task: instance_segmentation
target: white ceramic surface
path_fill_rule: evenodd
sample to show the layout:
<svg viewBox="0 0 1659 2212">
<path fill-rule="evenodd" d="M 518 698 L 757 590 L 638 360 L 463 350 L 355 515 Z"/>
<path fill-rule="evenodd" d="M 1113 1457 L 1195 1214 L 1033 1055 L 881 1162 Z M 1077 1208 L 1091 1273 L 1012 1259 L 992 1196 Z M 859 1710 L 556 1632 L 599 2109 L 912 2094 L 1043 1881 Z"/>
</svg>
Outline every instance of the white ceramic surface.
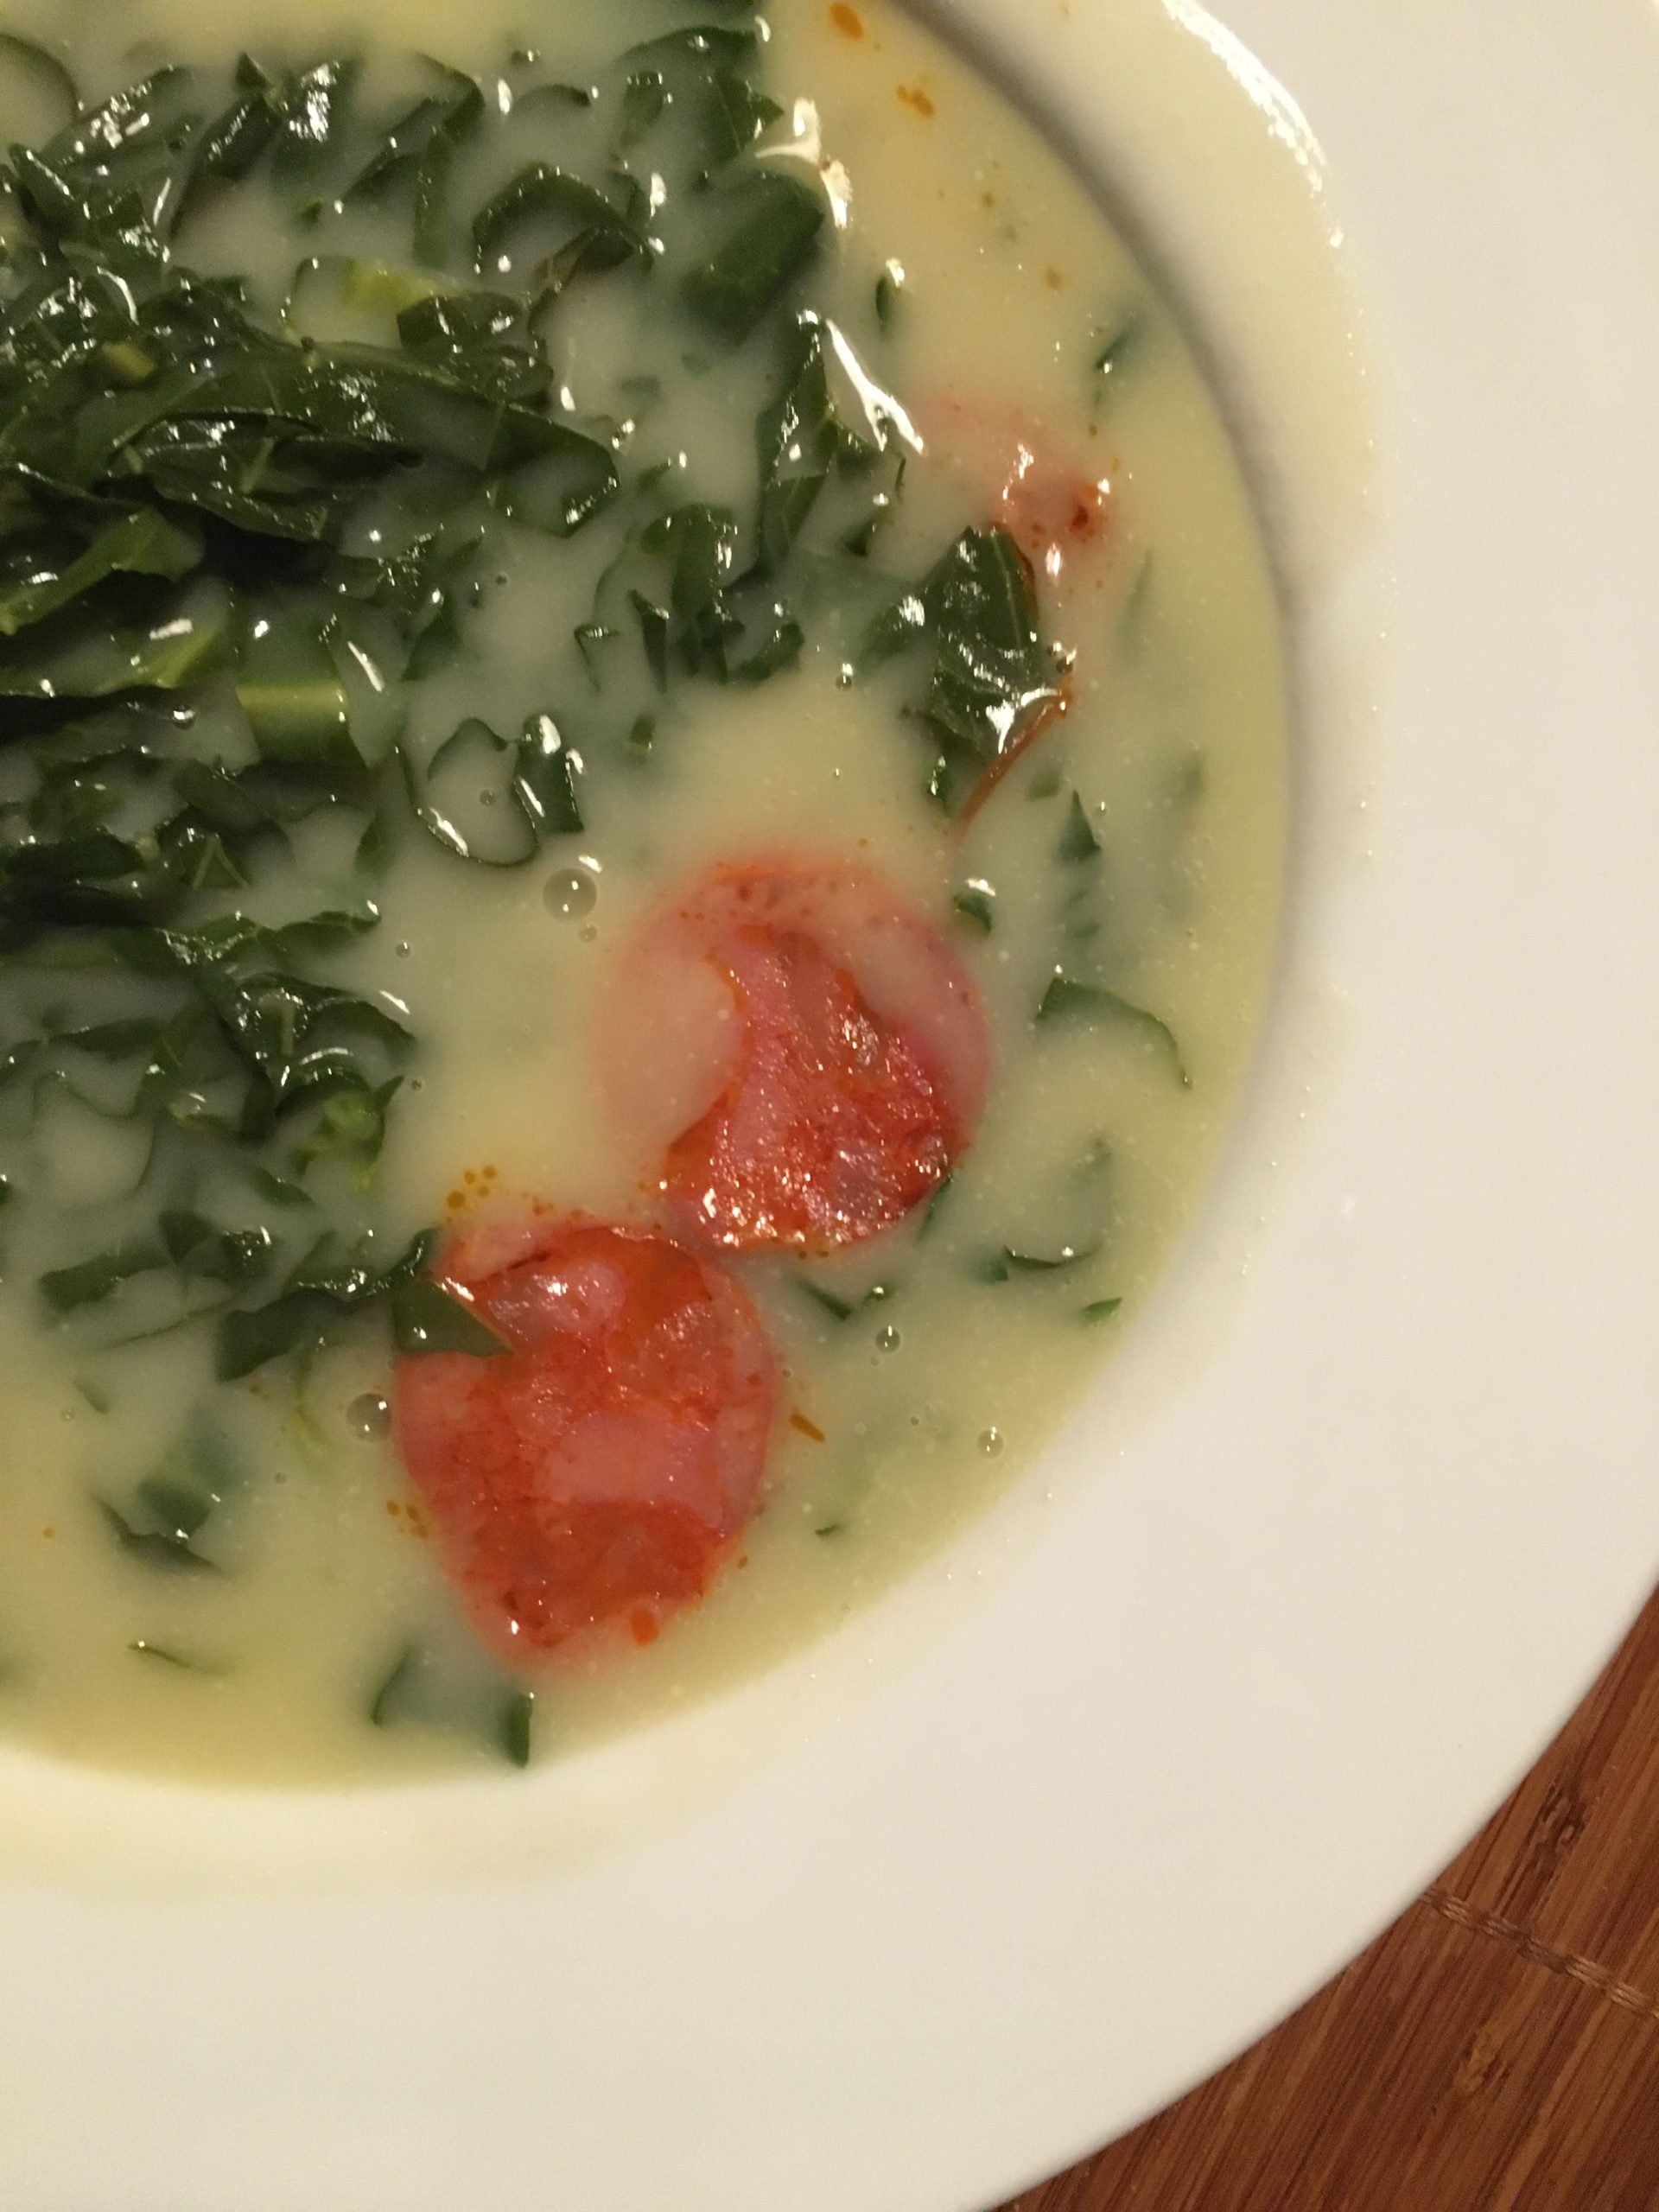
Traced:
<svg viewBox="0 0 1659 2212">
<path fill-rule="evenodd" d="M 1294 614 L 1302 700 L 1295 865 L 1283 981 L 1256 1087 L 1217 1196 L 1162 1298 L 1056 1451 L 952 1553 L 831 1644 L 674 1726 L 521 1782 L 338 1801 L 218 1799 L 0 1762 L 0 2198 L 20 2212 L 450 2212 L 489 2203 L 599 2212 L 972 2212 L 1123 2127 L 1231 2052 L 1342 1961 L 1452 1851 L 1564 1716 L 1659 1570 L 1659 17 L 1629 0 L 1224 0 L 1257 68 L 1184 0 L 945 0 L 936 12 L 995 57 L 1116 193 L 1217 362 L 1273 525 Z M 1368 364 L 1371 486 L 1351 468 L 1357 363 Z"/>
</svg>

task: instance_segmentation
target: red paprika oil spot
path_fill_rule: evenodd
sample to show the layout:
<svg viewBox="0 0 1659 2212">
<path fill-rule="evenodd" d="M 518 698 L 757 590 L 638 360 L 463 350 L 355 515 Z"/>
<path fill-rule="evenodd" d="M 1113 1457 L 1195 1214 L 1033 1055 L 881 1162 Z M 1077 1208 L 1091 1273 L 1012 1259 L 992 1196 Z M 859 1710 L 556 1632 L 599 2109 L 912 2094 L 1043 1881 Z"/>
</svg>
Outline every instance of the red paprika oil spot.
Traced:
<svg viewBox="0 0 1659 2212">
<path fill-rule="evenodd" d="M 931 1196 L 971 1140 L 985 1096 L 990 1055 L 984 1013 L 969 976 L 940 936 L 874 873 L 854 862 L 782 857 L 717 868 L 648 919 L 606 1005 L 605 1063 L 621 1122 L 637 1129 L 658 1190 L 685 1230 L 735 1250 L 784 1249 L 821 1255 L 880 1233 Z"/>
<path fill-rule="evenodd" d="M 931 118 L 936 111 L 934 104 L 928 93 L 919 86 L 899 86 L 896 89 L 899 100 L 923 118 Z"/>
<path fill-rule="evenodd" d="M 822 1443 L 826 1440 L 825 1432 L 798 1409 L 791 1412 L 789 1417 L 789 1425 L 799 1433 L 815 1441 Z"/>
<path fill-rule="evenodd" d="M 629 1630 L 636 1645 L 643 1648 L 648 1646 L 656 1641 L 660 1631 L 656 1618 L 645 1608 L 636 1608 L 629 1618 Z"/>
<path fill-rule="evenodd" d="M 1096 455 L 1086 459 L 1046 434 L 1014 406 L 987 401 L 938 397 L 921 404 L 917 415 L 931 450 L 1013 537 L 1044 584 L 1060 592 L 1096 573 L 1113 538 L 1114 500 L 1110 478 Z M 1060 271 L 1050 268 L 1045 280 L 1056 289 L 1065 282 Z"/>
<path fill-rule="evenodd" d="M 544 1215 L 479 1230 L 450 1249 L 435 1270 L 512 1349 L 489 1358 L 453 1354 L 405 1357 L 397 1369 L 395 1436 L 450 1575 L 466 1595 L 483 1634 L 503 1654 L 550 1651 L 575 1641 L 626 1635 L 637 1643 L 704 1594 L 733 1553 L 756 1500 L 772 1431 L 778 1391 L 770 1344 L 747 1299 L 717 1261 L 650 1228 Z"/>
<path fill-rule="evenodd" d="M 858 12 L 844 0 L 835 0 L 829 11 L 830 22 L 837 31 L 850 40 L 861 40 L 864 35 L 864 24 Z"/>
</svg>

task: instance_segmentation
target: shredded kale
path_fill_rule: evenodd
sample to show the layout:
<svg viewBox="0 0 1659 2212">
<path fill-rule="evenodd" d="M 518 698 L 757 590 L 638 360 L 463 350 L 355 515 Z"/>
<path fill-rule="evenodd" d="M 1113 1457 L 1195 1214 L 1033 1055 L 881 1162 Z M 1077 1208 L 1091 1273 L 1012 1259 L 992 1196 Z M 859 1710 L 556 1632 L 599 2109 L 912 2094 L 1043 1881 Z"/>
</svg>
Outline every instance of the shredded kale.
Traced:
<svg viewBox="0 0 1659 2212">
<path fill-rule="evenodd" d="M 1091 1027 L 1119 1027 L 1139 1033 L 1148 1048 L 1162 1055 L 1182 1087 L 1190 1089 L 1192 1082 L 1176 1034 L 1161 1018 L 1101 983 L 1082 981 L 1057 971 L 1051 978 L 1036 1010 L 1035 1020 L 1041 1024 L 1077 1022 Z"/>
<path fill-rule="evenodd" d="M 372 1726 L 382 1729 L 413 1727 L 470 1738 L 518 1768 L 530 1764 L 537 1697 L 498 1672 L 476 1649 L 457 1648 L 452 1639 L 416 1637 L 404 1645 L 369 1697 L 366 1713 Z"/>
<path fill-rule="evenodd" d="M 1146 343 L 1146 324 L 1141 314 L 1131 311 L 1096 333 L 1092 365 L 1097 399 L 1116 388 L 1128 365 Z"/>
<path fill-rule="evenodd" d="M 512 1347 L 467 1306 L 442 1285 L 427 1278 L 400 1285 L 391 1294 L 394 1338 L 400 1351 L 418 1356 L 452 1354 L 486 1357 L 508 1354 Z"/>
<path fill-rule="evenodd" d="M 957 811 L 982 778 L 1016 745 L 1031 715 L 1058 697 L 1053 657 L 1040 637 L 1035 585 L 1029 563 L 1006 530 L 996 527 L 965 530 L 925 579 L 895 599 L 868 628 L 860 663 L 867 671 L 921 647 L 929 658 L 929 679 L 918 710 L 935 747 L 930 787 L 949 810 Z"/>
<path fill-rule="evenodd" d="M 1065 827 L 1055 849 L 1055 858 L 1068 863 L 1089 862 L 1098 858 L 1101 852 L 1100 840 L 1075 790 L 1071 795 Z"/>
<path fill-rule="evenodd" d="M 1032 571 L 1003 531 L 966 530 L 912 585 L 880 561 L 919 440 L 824 308 L 817 279 L 841 245 L 819 179 L 791 153 L 751 0 L 713 0 L 573 86 L 520 54 L 486 82 L 424 60 L 391 102 L 354 55 L 240 60 L 221 72 L 163 67 L 90 108 L 53 53 L 0 33 L 0 60 L 54 127 L 0 161 L 11 218 L 0 282 L 0 1109 L 8 1257 L 27 1249 L 40 1314 L 87 1359 L 180 1331 L 227 1383 L 365 1329 L 401 1355 L 499 1356 L 511 1347 L 432 1275 L 438 1232 L 387 1217 L 374 1178 L 422 1071 L 418 1011 L 366 982 L 384 879 L 403 854 L 493 869 L 527 868 L 604 816 L 613 777 L 663 772 L 683 685 L 769 683 L 823 644 L 861 670 L 905 658 L 937 794 L 954 809 L 1055 692 Z M 738 347 L 761 396 L 751 446 L 721 477 L 681 457 L 660 382 L 622 376 L 590 413 L 566 389 L 569 319 L 602 302 L 674 328 L 686 377 L 721 376 Z M 592 558 L 593 601 L 531 698 L 467 710 L 490 652 L 489 598 L 513 549 L 537 563 Z M 95 1503 L 113 1541 L 141 1565 L 206 1573 L 229 1493 L 193 1445 Z M 132 1185 L 108 1205 L 53 1211 L 42 1150 L 58 1114 L 92 1114 L 135 1140 Z M 247 186 L 286 239 L 273 292 L 201 266 L 196 219 Z M 512 1760 L 529 1756 L 529 1698 L 494 1682 L 472 1726 Z M 351 892 L 307 895 L 302 858 L 321 843 L 355 859 Z M 890 265 L 858 334 L 885 351 L 903 276 Z M 849 1319 L 891 1287 L 843 1297 L 803 1280 L 820 1313 Z M 965 924 L 991 928 L 993 893 L 974 880 L 957 897 Z M 374 1699 L 382 1725 L 410 1689 L 408 1674 Z"/>
<path fill-rule="evenodd" d="M 952 905 L 959 915 L 983 935 L 989 935 L 995 925 L 995 891 L 988 882 L 981 879 L 973 879 L 953 895 Z"/>
<path fill-rule="evenodd" d="M 819 194 L 807 185 L 773 171 L 752 175 L 730 192 L 723 233 L 706 260 L 684 277 L 682 296 L 697 320 L 720 336 L 735 341 L 747 336 L 793 279 L 804 271 L 813 256 L 826 212 Z"/>
</svg>

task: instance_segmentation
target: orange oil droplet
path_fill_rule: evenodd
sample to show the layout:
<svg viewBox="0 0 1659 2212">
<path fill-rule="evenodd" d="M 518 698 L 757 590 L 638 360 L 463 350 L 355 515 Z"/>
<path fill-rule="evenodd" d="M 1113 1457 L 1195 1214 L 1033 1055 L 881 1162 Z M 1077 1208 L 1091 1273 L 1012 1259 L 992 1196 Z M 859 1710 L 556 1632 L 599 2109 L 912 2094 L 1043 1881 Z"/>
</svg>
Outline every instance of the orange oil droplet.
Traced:
<svg viewBox="0 0 1659 2212">
<path fill-rule="evenodd" d="M 901 86 L 896 88 L 898 99 L 923 118 L 931 118 L 935 112 L 934 102 L 922 87 Z"/>
<path fill-rule="evenodd" d="M 855 9 L 846 3 L 846 0 L 835 0 L 829 11 L 830 20 L 835 28 L 843 35 L 851 40 L 861 40 L 864 35 L 864 23 Z"/>
<path fill-rule="evenodd" d="M 636 1644 L 643 1648 L 656 1642 L 658 1633 L 658 1625 L 654 1616 L 644 1608 L 636 1608 L 630 1617 L 630 1631 Z"/>
<path fill-rule="evenodd" d="M 790 1426 L 813 1440 L 823 1443 L 825 1440 L 825 1432 L 798 1409 L 791 1412 L 789 1417 Z"/>
</svg>

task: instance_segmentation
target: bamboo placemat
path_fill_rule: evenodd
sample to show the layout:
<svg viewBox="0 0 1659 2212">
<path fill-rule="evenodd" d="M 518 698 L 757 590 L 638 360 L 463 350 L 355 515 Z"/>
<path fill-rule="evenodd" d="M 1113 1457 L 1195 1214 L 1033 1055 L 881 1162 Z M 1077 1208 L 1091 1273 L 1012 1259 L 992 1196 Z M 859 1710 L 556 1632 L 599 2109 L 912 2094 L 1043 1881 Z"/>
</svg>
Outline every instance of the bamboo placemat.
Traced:
<svg viewBox="0 0 1659 2212">
<path fill-rule="evenodd" d="M 1275 2033 L 1198 2090 L 1088 2164 L 1024 2196 L 1007 2212 L 1659 2212 L 1659 1597 L 1656 1598 L 1597 1688 L 1535 1770 L 1482 1834 L 1381 1941 Z"/>
</svg>

